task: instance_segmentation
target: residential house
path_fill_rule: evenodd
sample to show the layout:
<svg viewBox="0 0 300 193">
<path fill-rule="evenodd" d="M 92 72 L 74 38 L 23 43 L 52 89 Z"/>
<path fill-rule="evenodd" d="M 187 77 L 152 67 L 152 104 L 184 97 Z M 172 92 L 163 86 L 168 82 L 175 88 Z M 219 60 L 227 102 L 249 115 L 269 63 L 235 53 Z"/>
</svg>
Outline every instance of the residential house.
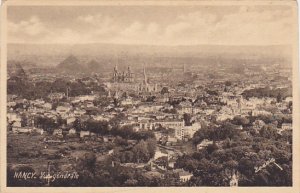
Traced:
<svg viewBox="0 0 300 193">
<path fill-rule="evenodd" d="M 282 123 L 281 129 L 284 130 L 292 130 L 292 123 Z"/>
<path fill-rule="evenodd" d="M 87 137 L 85 136 L 90 136 L 90 131 L 80 131 L 80 138 Z"/>
<path fill-rule="evenodd" d="M 76 134 L 76 130 L 73 128 L 71 128 L 68 132 L 69 135 L 75 135 Z"/>
<path fill-rule="evenodd" d="M 176 169 L 178 170 L 174 170 L 174 172 L 179 174 L 180 181 L 182 182 L 186 182 L 190 180 L 193 175 L 193 174 L 189 172 L 182 169 Z"/>
<path fill-rule="evenodd" d="M 199 150 L 204 149 L 202 148 L 209 146 L 207 145 L 212 145 L 213 143 L 213 141 L 211 140 L 205 139 L 203 140 L 202 141 L 202 142 L 198 144 L 197 145 L 197 150 Z"/>
<path fill-rule="evenodd" d="M 194 124 L 190 126 L 186 126 L 175 128 L 175 137 L 180 140 L 184 140 L 184 138 L 187 138 L 188 139 L 193 137 L 194 133 L 200 129 L 201 129 L 201 124 L 199 123 L 194 123 Z"/>
<path fill-rule="evenodd" d="M 54 129 L 53 134 L 55 136 L 62 137 L 63 135 L 63 130 L 61 129 Z"/>
<path fill-rule="evenodd" d="M 13 133 L 31 133 L 33 130 L 33 128 L 31 127 L 13 127 L 12 130 Z"/>
</svg>

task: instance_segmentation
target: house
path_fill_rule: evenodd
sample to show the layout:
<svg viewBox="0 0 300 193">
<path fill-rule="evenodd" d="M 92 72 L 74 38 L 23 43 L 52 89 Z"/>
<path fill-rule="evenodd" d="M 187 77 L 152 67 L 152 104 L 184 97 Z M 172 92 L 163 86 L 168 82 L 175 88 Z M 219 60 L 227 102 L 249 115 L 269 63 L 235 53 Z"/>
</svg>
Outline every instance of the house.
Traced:
<svg viewBox="0 0 300 193">
<path fill-rule="evenodd" d="M 50 103 L 44 103 L 43 106 L 44 109 L 51 110 L 52 106 L 52 104 Z"/>
<path fill-rule="evenodd" d="M 122 106 L 130 105 L 134 104 L 133 103 L 132 97 L 129 97 L 122 99 L 120 103 Z"/>
<path fill-rule="evenodd" d="M 65 93 L 52 93 L 47 96 L 52 100 L 58 100 L 62 99 L 65 95 Z"/>
<path fill-rule="evenodd" d="M 86 136 L 90 136 L 90 131 L 80 131 L 80 138 L 82 138 Z"/>
<path fill-rule="evenodd" d="M 54 129 L 53 134 L 53 135 L 61 137 L 63 136 L 63 132 L 62 129 Z"/>
<path fill-rule="evenodd" d="M 85 114 L 86 112 L 86 110 L 82 109 L 77 109 L 75 110 L 74 111 L 74 115 L 77 116 L 81 116 Z"/>
<path fill-rule="evenodd" d="M 252 116 L 265 115 L 271 115 L 273 114 L 269 112 L 264 110 L 260 110 L 256 109 L 258 110 L 253 110 L 252 112 Z"/>
<path fill-rule="evenodd" d="M 177 138 L 172 136 L 168 135 L 167 140 L 167 142 L 174 143 L 178 142 L 177 141 Z"/>
<path fill-rule="evenodd" d="M 71 128 L 68 132 L 69 135 L 75 135 L 76 134 L 76 130 L 73 128 Z"/>
<path fill-rule="evenodd" d="M 235 128 L 235 129 L 242 130 L 243 130 L 243 126 L 241 125 L 237 125 Z"/>
<path fill-rule="evenodd" d="M 293 98 L 291 97 L 286 97 L 285 102 L 288 102 L 286 103 L 291 102 L 293 101 Z"/>
<path fill-rule="evenodd" d="M 200 129 L 201 129 L 201 127 L 200 123 L 194 123 L 193 125 L 189 126 L 185 126 L 178 128 L 175 129 L 175 137 L 178 139 L 183 140 L 184 138 L 188 138 L 188 139 L 193 137 L 194 133 Z"/>
<path fill-rule="evenodd" d="M 82 95 L 75 98 L 75 99 L 83 102 L 84 101 L 94 101 L 96 99 L 96 95 Z"/>
<path fill-rule="evenodd" d="M 171 157 L 168 161 L 168 167 L 173 168 L 175 167 L 176 159 L 172 157 L 172 159 Z"/>
<path fill-rule="evenodd" d="M 255 120 L 252 125 L 254 126 L 252 127 L 256 130 L 260 130 L 264 125 L 265 127 L 265 125 L 264 121 L 260 120 Z"/>
<path fill-rule="evenodd" d="M 85 107 L 87 108 L 91 108 L 94 107 L 94 103 L 90 101 L 89 101 L 85 103 Z"/>
<path fill-rule="evenodd" d="M 108 155 L 110 155 L 114 153 L 114 150 L 112 149 L 108 151 Z"/>
<path fill-rule="evenodd" d="M 40 128 L 35 128 L 34 130 L 35 132 L 40 134 L 43 135 L 44 134 L 44 130 Z"/>
<path fill-rule="evenodd" d="M 207 139 L 203 139 L 205 140 L 202 140 L 202 142 L 198 144 L 197 145 L 197 150 L 199 150 L 203 149 L 203 148 L 208 146 L 209 145 L 213 144 L 213 141 Z"/>
<path fill-rule="evenodd" d="M 152 130 L 154 128 L 154 124 L 152 122 L 146 121 L 140 121 L 139 124 L 139 129 L 142 130 Z"/>
<path fill-rule="evenodd" d="M 162 133 L 157 131 L 155 132 L 154 133 L 156 140 L 157 140 L 161 139 L 162 135 Z"/>
<path fill-rule="evenodd" d="M 182 114 L 186 113 L 191 114 L 193 114 L 193 107 L 191 102 L 189 101 L 182 101 L 178 106 L 178 113 Z"/>
<path fill-rule="evenodd" d="M 69 105 L 62 105 L 64 106 L 59 106 L 56 108 L 56 112 L 60 114 L 65 114 L 69 112 L 70 112 L 71 108 L 71 106 Z"/>
<path fill-rule="evenodd" d="M 31 127 L 13 127 L 12 130 L 13 133 L 31 133 L 33 130 L 33 128 Z"/>
<path fill-rule="evenodd" d="M 92 117 L 94 120 L 101 121 L 108 121 L 111 119 L 109 117 L 102 115 L 92 115 Z"/>
<path fill-rule="evenodd" d="M 76 119 L 75 117 L 68 117 L 66 121 L 67 121 L 67 125 L 69 125 L 73 124 Z"/>
<path fill-rule="evenodd" d="M 168 156 L 168 152 L 162 152 L 162 150 L 158 149 L 155 151 L 154 160 L 155 160 L 161 157 Z"/>
<path fill-rule="evenodd" d="M 8 112 L 7 114 L 8 122 L 10 122 L 10 123 L 14 121 L 18 121 L 21 122 L 21 116 L 16 113 L 12 112 Z"/>
<path fill-rule="evenodd" d="M 22 127 L 21 121 L 15 121 L 14 123 L 13 121 L 12 127 Z"/>
<path fill-rule="evenodd" d="M 174 128 L 183 127 L 184 125 L 184 121 L 182 120 L 183 121 L 175 120 L 160 120 L 155 122 L 154 121 L 154 126 L 156 127 L 161 126 L 165 128 Z"/>
<path fill-rule="evenodd" d="M 17 103 L 13 101 L 9 102 L 7 102 L 7 107 L 12 107 L 16 106 Z"/>
<path fill-rule="evenodd" d="M 292 130 L 292 123 L 282 123 L 282 125 L 281 129 L 284 130 Z"/>
<path fill-rule="evenodd" d="M 190 180 L 193 175 L 193 174 L 189 172 L 182 169 L 178 169 L 173 171 L 176 173 L 178 173 L 179 177 L 181 182 L 186 182 Z"/>
</svg>

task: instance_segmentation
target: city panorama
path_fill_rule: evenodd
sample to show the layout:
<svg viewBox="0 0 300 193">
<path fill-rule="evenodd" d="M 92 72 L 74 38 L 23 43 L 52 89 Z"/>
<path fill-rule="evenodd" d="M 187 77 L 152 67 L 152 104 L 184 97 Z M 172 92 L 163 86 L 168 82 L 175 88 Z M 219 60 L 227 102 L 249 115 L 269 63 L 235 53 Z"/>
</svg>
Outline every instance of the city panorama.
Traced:
<svg viewBox="0 0 300 193">
<path fill-rule="evenodd" d="M 292 186 L 292 111 L 293 107 L 292 92 L 292 50 L 290 34 L 293 29 L 291 23 L 292 13 L 289 7 L 272 5 L 241 6 L 89 6 L 85 7 L 57 6 L 8 6 L 7 111 L 7 187 L 152 187 L 197 186 L 209 187 L 240 186 Z"/>
</svg>

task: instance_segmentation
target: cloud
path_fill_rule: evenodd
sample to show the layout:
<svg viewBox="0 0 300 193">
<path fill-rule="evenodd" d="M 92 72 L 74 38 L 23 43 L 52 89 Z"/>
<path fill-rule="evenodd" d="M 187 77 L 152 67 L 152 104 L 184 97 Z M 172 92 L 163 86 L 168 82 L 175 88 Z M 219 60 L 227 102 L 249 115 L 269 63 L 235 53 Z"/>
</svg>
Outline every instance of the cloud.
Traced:
<svg viewBox="0 0 300 193">
<path fill-rule="evenodd" d="M 180 15 L 176 18 L 176 22 L 167 26 L 164 33 L 165 39 L 169 42 L 173 41 L 176 37 L 177 43 L 188 44 L 266 44 L 282 44 L 291 43 L 293 38 L 291 35 L 293 24 L 292 16 L 289 10 L 272 10 L 260 11 L 246 7 L 241 7 L 237 12 L 225 15 L 219 18 L 215 15 L 210 13 L 196 12 Z"/>
<path fill-rule="evenodd" d="M 66 25 L 65 27 L 57 26 L 53 22 L 50 24 L 36 16 L 32 16 L 17 22 L 8 22 L 9 35 L 9 41 L 13 42 L 60 43 L 91 43 L 96 42 L 113 43 L 136 44 L 161 44 L 170 45 L 179 44 L 183 45 L 196 44 L 226 44 L 230 45 L 239 44 L 252 44 L 256 45 L 277 44 L 287 44 L 292 43 L 295 34 L 290 35 L 294 31 L 293 16 L 290 9 L 259 9 L 254 6 L 241 6 L 238 10 L 223 14 L 216 12 L 195 11 L 176 15 L 173 19 L 167 22 L 161 22 L 159 18 L 148 21 L 139 18 L 123 20 L 119 17 L 126 17 L 125 15 L 116 17 L 100 14 L 94 14 L 82 15 L 69 21 L 70 25 Z"/>
<path fill-rule="evenodd" d="M 78 19 L 79 21 L 87 23 L 94 23 L 95 21 L 95 17 L 91 15 L 87 15 L 85 16 L 79 16 Z"/>
<path fill-rule="evenodd" d="M 8 22 L 8 27 L 9 33 L 17 33 L 21 32 L 25 34 L 25 35 L 34 36 L 47 32 L 47 28 L 46 27 L 40 20 L 37 16 L 33 16 L 27 20 L 23 20 L 18 23 Z"/>
<path fill-rule="evenodd" d="M 148 25 L 147 29 L 147 33 L 150 34 L 156 34 L 157 33 L 159 29 L 159 25 L 157 23 L 153 22 L 152 22 Z"/>
<path fill-rule="evenodd" d="M 241 42 L 245 42 L 247 44 L 281 44 L 292 43 L 292 38 L 291 34 L 293 30 L 293 23 L 292 16 L 289 10 L 273 11 L 275 10 L 269 11 L 271 10 L 262 11 L 248 10 L 244 8 L 241 8 L 238 13 L 225 15 L 220 22 L 217 23 L 214 28 L 215 33 L 215 37 L 219 42 L 223 39 L 229 43 L 232 44 L 237 41 Z"/>
<path fill-rule="evenodd" d="M 144 25 L 137 21 L 134 22 L 129 26 L 122 31 L 121 32 L 122 35 L 129 36 L 129 37 L 132 36 L 130 37 L 134 36 L 139 33 L 143 33 L 144 27 Z"/>
</svg>

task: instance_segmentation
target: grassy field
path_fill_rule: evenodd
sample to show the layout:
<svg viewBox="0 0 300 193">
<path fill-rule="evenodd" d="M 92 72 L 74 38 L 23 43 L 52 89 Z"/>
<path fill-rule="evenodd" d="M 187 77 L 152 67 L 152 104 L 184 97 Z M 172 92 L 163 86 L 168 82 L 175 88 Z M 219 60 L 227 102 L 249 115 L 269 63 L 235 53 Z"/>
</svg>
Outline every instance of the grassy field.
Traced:
<svg viewBox="0 0 300 193">
<path fill-rule="evenodd" d="M 112 148 L 113 144 L 109 144 L 96 140 L 76 141 L 65 139 L 67 141 L 64 143 L 47 143 L 43 141 L 45 137 L 49 138 L 49 136 L 44 135 L 22 134 L 17 134 L 9 133 L 7 137 L 8 144 L 7 149 L 7 160 L 8 166 L 15 167 L 23 165 L 29 166 L 33 168 L 36 172 L 45 171 L 47 170 L 47 165 L 49 161 L 59 166 L 62 171 L 66 169 L 76 165 L 76 161 L 83 158 L 84 154 L 88 152 L 95 152 L 98 162 L 102 160 L 106 157 L 104 152 L 111 148 Z"/>
</svg>

